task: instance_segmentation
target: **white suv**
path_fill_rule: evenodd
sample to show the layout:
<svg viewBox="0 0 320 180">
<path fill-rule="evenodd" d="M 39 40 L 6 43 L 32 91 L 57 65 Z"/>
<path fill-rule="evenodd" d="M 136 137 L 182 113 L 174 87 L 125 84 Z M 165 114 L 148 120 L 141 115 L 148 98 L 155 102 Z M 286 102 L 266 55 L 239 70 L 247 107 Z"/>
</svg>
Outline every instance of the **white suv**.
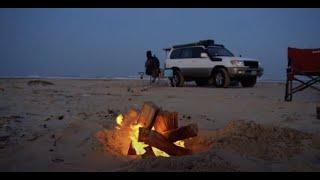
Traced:
<svg viewBox="0 0 320 180">
<path fill-rule="evenodd" d="M 165 63 L 165 76 L 169 78 L 171 85 L 178 87 L 183 86 L 185 81 L 195 81 L 198 86 L 201 86 L 213 84 L 217 87 L 228 87 L 231 80 L 240 81 L 243 87 L 253 87 L 256 83 L 257 78 L 263 75 L 263 68 L 260 67 L 260 64 L 257 60 L 248 58 L 236 57 L 227 49 L 222 44 L 215 44 L 213 40 L 204 40 L 196 43 L 172 46 L 174 47 L 164 49 L 165 51 L 169 51 Z"/>
</svg>

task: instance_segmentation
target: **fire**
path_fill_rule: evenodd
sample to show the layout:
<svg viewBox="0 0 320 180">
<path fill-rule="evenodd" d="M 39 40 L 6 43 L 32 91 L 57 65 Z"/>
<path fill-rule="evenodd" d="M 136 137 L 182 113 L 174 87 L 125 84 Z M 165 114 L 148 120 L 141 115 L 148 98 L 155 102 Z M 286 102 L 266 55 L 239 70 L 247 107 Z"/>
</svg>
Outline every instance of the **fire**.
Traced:
<svg viewBox="0 0 320 180">
<path fill-rule="evenodd" d="M 142 155 L 147 152 L 146 151 L 145 148 L 149 146 L 149 145 L 146 144 L 138 141 L 139 132 L 139 128 L 144 126 L 141 125 L 140 123 L 136 124 L 130 125 L 130 130 L 129 135 L 130 141 L 131 139 L 132 146 L 135 150 L 137 155 Z M 163 157 L 170 157 L 170 155 L 165 152 L 160 150 L 160 149 L 153 147 L 151 147 L 156 157 L 162 156 Z M 123 120 L 124 118 L 122 114 L 119 114 L 116 118 L 117 127 L 115 128 L 120 129 L 122 126 Z M 177 141 L 173 143 L 178 146 L 185 148 L 184 142 L 182 139 L 181 141 Z M 153 126 L 152 130 L 156 129 Z"/>
<path fill-rule="evenodd" d="M 185 148 L 184 141 L 182 140 L 178 141 L 177 140 L 174 144 L 181 147 Z"/>
<path fill-rule="evenodd" d="M 158 149 L 154 147 L 152 147 L 152 149 L 156 157 L 162 156 L 163 157 L 170 157 L 170 155 L 169 155 L 165 152 Z"/>
<path fill-rule="evenodd" d="M 118 126 L 117 129 L 121 128 L 119 127 L 122 126 L 123 119 L 123 115 L 121 114 L 119 114 L 116 119 L 116 122 Z"/>
<path fill-rule="evenodd" d="M 139 155 L 143 155 L 146 151 L 144 148 L 150 146 L 142 142 L 138 142 L 139 128 L 143 126 L 140 124 L 136 124 L 138 125 L 132 125 L 131 127 L 130 138 L 132 142 L 132 145 L 135 150 L 138 156 Z M 162 156 L 163 157 L 171 157 L 165 152 L 160 150 L 160 149 L 153 147 L 151 147 L 156 157 Z M 184 141 L 180 140 L 182 141 L 176 141 L 174 144 L 181 147 L 185 147 L 184 145 Z M 152 129 L 154 130 L 154 126 Z"/>
<path fill-rule="evenodd" d="M 140 126 L 141 128 L 142 126 L 141 124 L 137 124 L 135 125 L 131 125 L 130 140 L 131 138 L 133 148 L 135 149 L 137 155 L 141 155 L 145 153 L 147 151 L 144 148 L 148 146 L 148 145 L 142 142 L 138 142 L 139 130 Z"/>
<path fill-rule="evenodd" d="M 163 157 L 170 157 L 170 155 L 169 155 L 165 152 L 160 150 L 160 149 L 153 147 L 152 148 L 152 149 L 156 157 L 162 156 Z M 153 128 L 152 126 L 152 130 L 155 130 L 154 126 Z"/>
</svg>

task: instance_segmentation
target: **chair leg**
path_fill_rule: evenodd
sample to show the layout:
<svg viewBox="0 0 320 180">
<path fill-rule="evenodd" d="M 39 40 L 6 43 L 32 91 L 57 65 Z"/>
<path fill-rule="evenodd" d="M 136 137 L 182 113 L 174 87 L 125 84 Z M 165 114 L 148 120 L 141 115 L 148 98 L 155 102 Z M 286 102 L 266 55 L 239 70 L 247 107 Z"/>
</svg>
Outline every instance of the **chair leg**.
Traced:
<svg viewBox="0 0 320 180">
<path fill-rule="evenodd" d="M 292 101 L 292 80 L 287 80 L 286 83 L 285 97 L 285 101 Z"/>
<path fill-rule="evenodd" d="M 152 77 L 150 75 L 149 85 L 153 84 L 152 83 Z"/>
<path fill-rule="evenodd" d="M 296 78 L 294 78 L 294 80 L 299 82 L 301 83 L 300 85 L 293 88 L 292 89 L 291 93 L 293 94 L 299 91 L 301 91 L 309 87 L 312 88 L 316 89 L 314 90 L 319 90 L 320 92 L 320 89 L 316 87 L 312 86 L 314 84 L 318 82 L 319 80 L 320 82 L 320 76 L 319 79 L 317 79 L 313 78 L 313 79 L 306 82 L 303 81 Z"/>
</svg>

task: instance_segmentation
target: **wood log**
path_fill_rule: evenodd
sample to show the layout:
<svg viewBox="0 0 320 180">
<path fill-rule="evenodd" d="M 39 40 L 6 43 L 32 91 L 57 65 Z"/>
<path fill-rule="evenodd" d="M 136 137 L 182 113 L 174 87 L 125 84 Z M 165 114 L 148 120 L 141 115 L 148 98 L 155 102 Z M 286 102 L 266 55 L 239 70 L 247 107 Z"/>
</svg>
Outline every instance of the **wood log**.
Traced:
<svg viewBox="0 0 320 180">
<path fill-rule="evenodd" d="M 130 143 L 127 155 L 136 155 L 136 152 L 133 146 L 132 147 L 132 142 L 130 142 Z"/>
<path fill-rule="evenodd" d="M 141 110 L 138 120 L 138 123 L 142 125 L 144 127 L 148 129 L 151 129 L 153 127 L 154 121 L 156 117 L 158 112 L 159 112 L 159 109 L 154 103 L 150 102 L 145 102 L 142 107 Z"/>
<path fill-rule="evenodd" d="M 124 121 L 125 125 L 129 125 L 137 123 L 138 117 L 139 117 L 139 113 L 136 109 L 132 108 L 124 115 Z"/>
<path fill-rule="evenodd" d="M 139 114 L 139 113 L 136 109 L 132 108 L 125 114 L 124 119 L 124 126 L 128 126 L 128 128 L 131 124 L 135 124 L 137 121 Z M 136 152 L 132 145 L 132 143 L 131 141 L 128 149 L 127 155 L 136 155 Z"/>
<path fill-rule="evenodd" d="M 148 147 L 145 147 L 146 152 L 142 155 L 143 159 L 145 157 L 155 157 L 155 155 L 153 151 L 151 146 L 146 146 Z"/>
<path fill-rule="evenodd" d="M 127 114 L 129 121 L 136 121 L 142 125 L 142 126 L 147 128 L 150 129 L 153 127 L 154 121 L 159 111 L 159 109 L 154 103 L 150 102 L 145 102 L 142 107 L 140 113 L 138 112 L 135 113 L 134 111 L 136 110 L 133 109 L 129 110 Z M 131 141 L 128 151 L 127 155 L 136 155 L 136 152 L 132 145 L 132 143 Z M 151 151 L 147 149 L 146 148 L 147 153 L 151 154 L 151 153 L 147 151 Z M 152 153 L 153 153 L 152 149 L 150 148 L 151 149 Z M 135 120 L 136 119 L 138 120 Z"/>
<path fill-rule="evenodd" d="M 171 142 L 174 142 L 180 140 L 186 139 L 192 137 L 197 136 L 198 132 L 198 128 L 197 124 L 188 124 L 190 125 L 180 127 L 176 129 L 172 130 L 162 133 L 163 136 Z"/>
<path fill-rule="evenodd" d="M 178 113 L 176 112 L 163 111 L 159 111 L 159 112 L 156 118 L 154 123 L 154 127 L 156 131 L 162 134 L 164 132 L 178 128 Z"/>
<path fill-rule="evenodd" d="M 174 116 L 172 118 L 174 119 L 174 123 L 175 123 L 174 127 L 178 128 L 178 112 L 172 112 L 172 116 Z"/>
<path fill-rule="evenodd" d="M 183 147 L 176 146 L 173 142 L 169 142 L 166 138 L 159 133 L 155 131 L 147 129 L 148 128 L 141 128 L 140 126 L 139 131 L 139 136 L 138 140 L 139 142 L 143 142 L 150 145 L 148 146 L 151 146 L 157 148 L 165 152 L 170 155 L 175 156 L 189 155 L 192 153 L 191 150 L 183 148 Z"/>
</svg>

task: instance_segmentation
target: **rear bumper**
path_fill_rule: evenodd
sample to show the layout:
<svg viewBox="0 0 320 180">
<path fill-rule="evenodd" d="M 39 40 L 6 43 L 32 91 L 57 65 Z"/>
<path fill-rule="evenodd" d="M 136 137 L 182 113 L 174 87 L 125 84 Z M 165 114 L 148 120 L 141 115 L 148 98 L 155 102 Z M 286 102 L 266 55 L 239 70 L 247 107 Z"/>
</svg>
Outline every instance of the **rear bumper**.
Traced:
<svg viewBox="0 0 320 180">
<path fill-rule="evenodd" d="M 230 77 L 248 76 L 257 76 L 259 77 L 263 75 L 263 68 L 259 67 L 259 68 L 240 67 L 228 67 L 227 69 L 229 73 Z"/>
</svg>

